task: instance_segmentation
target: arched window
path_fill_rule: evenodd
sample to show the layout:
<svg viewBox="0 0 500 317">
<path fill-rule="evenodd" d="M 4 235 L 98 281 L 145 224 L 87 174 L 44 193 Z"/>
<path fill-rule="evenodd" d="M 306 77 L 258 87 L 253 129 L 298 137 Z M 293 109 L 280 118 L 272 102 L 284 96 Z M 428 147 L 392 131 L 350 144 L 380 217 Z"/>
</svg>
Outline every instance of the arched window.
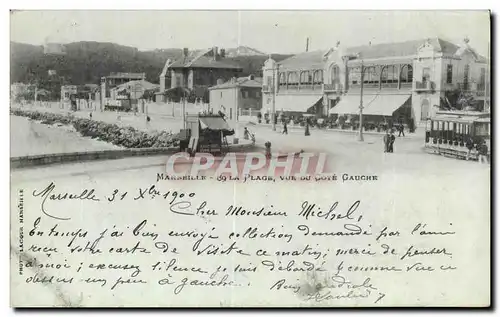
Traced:
<svg viewBox="0 0 500 317">
<path fill-rule="evenodd" d="M 298 73 L 296 72 L 289 72 L 288 75 L 288 86 L 298 86 L 299 80 Z"/>
<path fill-rule="evenodd" d="M 380 79 L 379 75 L 377 72 L 377 71 L 376 67 L 372 66 L 370 67 L 366 67 L 364 70 L 364 84 L 375 84 L 379 83 Z"/>
<path fill-rule="evenodd" d="M 334 85 L 338 83 L 340 83 L 340 71 L 338 66 L 335 65 L 331 67 L 331 80 Z"/>
<path fill-rule="evenodd" d="M 302 71 L 300 75 L 300 81 L 301 85 L 308 85 L 312 84 L 312 76 L 311 76 L 309 71 Z"/>
<path fill-rule="evenodd" d="M 286 86 L 287 82 L 286 81 L 286 76 L 284 72 L 281 72 L 279 75 L 279 86 Z"/>
<path fill-rule="evenodd" d="M 349 67 L 348 71 L 348 75 L 349 81 L 348 81 L 350 85 L 360 85 L 361 71 L 361 67 Z M 333 75 L 333 70 L 332 73 Z M 332 79 L 334 78 L 333 76 Z"/>
<path fill-rule="evenodd" d="M 401 70 L 401 76 L 400 74 L 401 83 L 412 83 L 413 79 L 413 69 L 411 65 L 407 64 L 408 65 L 404 65 Z"/>
<path fill-rule="evenodd" d="M 395 65 L 390 65 L 384 67 L 381 73 L 381 83 L 383 84 L 398 83 L 397 72 L 398 74 L 397 69 Z"/>
<path fill-rule="evenodd" d="M 318 70 L 314 72 L 313 84 L 316 85 L 321 85 L 323 82 L 323 70 Z"/>
</svg>

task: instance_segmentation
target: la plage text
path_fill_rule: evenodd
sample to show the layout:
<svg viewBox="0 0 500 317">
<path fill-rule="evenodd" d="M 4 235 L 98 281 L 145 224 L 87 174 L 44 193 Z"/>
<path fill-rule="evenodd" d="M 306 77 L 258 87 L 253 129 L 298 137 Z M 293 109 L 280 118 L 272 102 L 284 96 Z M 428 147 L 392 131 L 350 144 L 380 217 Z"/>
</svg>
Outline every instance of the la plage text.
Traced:
<svg viewBox="0 0 500 317">
<path fill-rule="evenodd" d="M 337 174 L 300 175 L 280 176 L 245 175 L 242 177 L 237 177 L 225 175 L 208 176 L 204 175 L 184 175 L 180 176 L 176 175 L 171 175 L 164 173 L 157 173 L 156 181 L 176 181 L 180 180 L 185 181 L 203 181 L 208 179 L 225 182 L 226 181 L 241 181 L 245 182 L 250 181 L 273 181 L 271 182 L 280 181 L 310 181 L 323 182 L 327 181 L 330 182 L 334 181 L 349 182 L 371 182 L 379 180 L 377 175 L 369 175 L 349 174 L 345 173 L 337 175 Z"/>
</svg>

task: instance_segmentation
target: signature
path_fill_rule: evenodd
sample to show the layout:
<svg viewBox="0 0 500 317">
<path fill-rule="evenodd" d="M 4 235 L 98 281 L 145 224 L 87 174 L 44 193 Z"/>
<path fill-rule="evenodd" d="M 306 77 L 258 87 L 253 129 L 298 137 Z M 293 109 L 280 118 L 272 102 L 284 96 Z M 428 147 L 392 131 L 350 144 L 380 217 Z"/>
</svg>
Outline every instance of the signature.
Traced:
<svg viewBox="0 0 500 317">
<path fill-rule="evenodd" d="M 369 277 L 364 279 L 362 283 L 356 283 L 349 280 L 338 272 L 336 274 L 324 281 L 319 282 L 315 281 L 315 285 L 310 285 L 308 282 L 302 285 L 298 284 L 289 284 L 286 279 L 281 279 L 274 283 L 270 288 L 270 290 L 282 290 L 290 289 L 295 293 L 303 295 L 305 297 L 304 301 L 310 301 L 321 302 L 331 300 L 347 299 L 368 298 L 378 293 L 377 297 L 374 302 L 376 304 L 385 297 L 385 293 L 380 292 L 377 287 L 375 287 Z"/>
<path fill-rule="evenodd" d="M 77 194 L 67 193 L 68 192 L 60 193 L 52 193 L 55 189 L 55 185 L 52 181 L 47 187 L 39 192 L 35 190 L 33 192 L 33 197 L 42 197 L 41 208 L 42 212 L 49 217 L 59 220 L 70 220 L 70 217 L 59 217 L 48 213 L 45 207 L 45 205 L 47 198 L 54 201 L 73 200 L 80 200 L 101 201 L 94 195 L 95 189 L 84 189 L 81 193 Z"/>
</svg>

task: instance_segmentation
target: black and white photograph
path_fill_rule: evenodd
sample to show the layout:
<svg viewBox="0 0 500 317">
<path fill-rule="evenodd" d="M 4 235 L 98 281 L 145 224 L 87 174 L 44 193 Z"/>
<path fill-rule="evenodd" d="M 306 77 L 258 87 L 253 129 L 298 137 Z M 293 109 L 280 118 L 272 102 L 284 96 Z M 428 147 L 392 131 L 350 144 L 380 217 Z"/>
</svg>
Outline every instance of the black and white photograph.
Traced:
<svg viewBox="0 0 500 317">
<path fill-rule="evenodd" d="M 492 69 L 491 12 L 487 10 L 370 11 L 286 10 L 170 10 L 11 10 L 10 15 L 10 223 L 11 307 L 487 307 L 491 305 L 490 274 L 490 183 L 492 159 Z"/>
</svg>

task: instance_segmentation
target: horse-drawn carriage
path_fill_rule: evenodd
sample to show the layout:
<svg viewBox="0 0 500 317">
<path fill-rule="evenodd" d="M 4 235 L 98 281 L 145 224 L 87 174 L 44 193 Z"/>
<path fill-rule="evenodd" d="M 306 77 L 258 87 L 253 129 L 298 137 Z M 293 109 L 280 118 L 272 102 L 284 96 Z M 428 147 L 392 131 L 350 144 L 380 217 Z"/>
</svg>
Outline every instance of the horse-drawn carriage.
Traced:
<svg viewBox="0 0 500 317">
<path fill-rule="evenodd" d="M 477 159 L 477 154 L 476 147 L 485 141 L 488 148 L 488 157 L 490 156 L 491 128 L 491 122 L 490 115 L 486 113 L 476 112 L 454 111 L 443 111 L 437 113 L 435 116 L 427 120 L 425 139 L 425 148 L 428 152 L 457 158 L 466 159 L 466 158 Z"/>
</svg>

